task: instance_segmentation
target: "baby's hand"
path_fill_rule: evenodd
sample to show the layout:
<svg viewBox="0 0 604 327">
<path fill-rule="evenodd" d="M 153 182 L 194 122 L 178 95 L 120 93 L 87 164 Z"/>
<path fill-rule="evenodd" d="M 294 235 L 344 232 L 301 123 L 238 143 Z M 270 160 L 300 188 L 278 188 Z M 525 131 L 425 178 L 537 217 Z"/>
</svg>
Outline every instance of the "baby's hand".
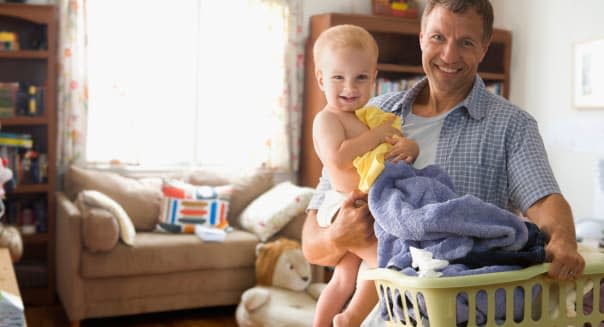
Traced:
<svg viewBox="0 0 604 327">
<path fill-rule="evenodd" d="M 398 129 L 393 127 L 393 122 L 395 119 L 395 117 L 388 118 L 385 122 L 371 130 L 372 132 L 376 133 L 376 134 L 380 140 L 380 143 L 386 141 L 387 136 L 388 137 L 392 137 L 394 135 L 402 136 L 402 133 Z"/>
<path fill-rule="evenodd" d="M 418 156 L 420 151 L 418 145 L 415 141 L 402 136 L 390 136 L 386 138 L 386 142 L 392 145 L 392 149 L 386 154 L 385 159 L 395 163 L 402 160 L 410 164 L 414 162 Z"/>
</svg>

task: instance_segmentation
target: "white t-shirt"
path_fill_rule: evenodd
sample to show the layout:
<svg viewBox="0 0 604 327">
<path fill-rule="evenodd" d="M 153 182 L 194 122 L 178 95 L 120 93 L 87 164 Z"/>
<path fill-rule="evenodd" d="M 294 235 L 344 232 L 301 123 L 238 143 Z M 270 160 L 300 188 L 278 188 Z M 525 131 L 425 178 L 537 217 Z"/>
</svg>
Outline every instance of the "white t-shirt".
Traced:
<svg viewBox="0 0 604 327">
<path fill-rule="evenodd" d="M 405 117 L 403 129 L 405 136 L 416 141 L 418 144 L 420 152 L 414 163 L 414 167 L 420 169 L 434 163 L 436 158 L 436 152 L 440 133 L 445 119 L 450 110 L 437 116 L 431 117 L 423 117 L 415 115 L 412 111 Z"/>
</svg>

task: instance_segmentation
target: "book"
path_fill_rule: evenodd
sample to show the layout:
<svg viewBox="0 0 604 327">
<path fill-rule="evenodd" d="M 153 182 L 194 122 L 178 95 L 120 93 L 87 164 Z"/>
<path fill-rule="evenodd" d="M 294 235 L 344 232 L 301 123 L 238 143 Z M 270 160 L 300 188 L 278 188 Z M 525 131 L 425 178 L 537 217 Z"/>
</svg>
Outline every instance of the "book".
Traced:
<svg viewBox="0 0 604 327">
<path fill-rule="evenodd" d="M 15 82 L 0 82 L 0 118 L 10 118 L 15 116 L 15 114 L 17 91 L 19 87 L 19 84 Z"/>
<path fill-rule="evenodd" d="M 12 294 L 6 291 L 0 290 L 0 326 L 25 326 L 24 306 L 21 297 Z"/>
<path fill-rule="evenodd" d="M 33 140 L 30 134 L 11 133 L 5 132 L 0 132 L 0 146 L 20 147 L 22 148 L 31 149 L 33 146 Z"/>
<path fill-rule="evenodd" d="M 223 242 L 226 237 L 226 233 L 225 229 L 218 228 L 214 227 L 210 227 L 202 225 L 195 225 L 195 234 L 205 242 Z"/>
</svg>

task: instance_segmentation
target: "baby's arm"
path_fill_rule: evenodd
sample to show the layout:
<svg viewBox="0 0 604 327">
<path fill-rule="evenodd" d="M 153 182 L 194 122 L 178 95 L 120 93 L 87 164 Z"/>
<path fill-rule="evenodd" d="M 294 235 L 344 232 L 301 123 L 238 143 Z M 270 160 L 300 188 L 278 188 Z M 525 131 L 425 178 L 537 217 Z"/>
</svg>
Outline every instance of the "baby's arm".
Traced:
<svg viewBox="0 0 604 327">
<path fill-rule="evenodd" d="M 359 180 L 358 175 L 353 165 L 354 159 L 371 150 L 381 143 L 385 141 L 387 136 L 396 135 L 401 135 L 397 129 L 392 127 L 392 120 L 395 118 L 390 119 L 374 129 L 367 129 L 363 132 L 353 137 L 348 138 L 347 131 L 352 130 L 352 126 L 344 126 L 347 122 L 351 123 L 353 120 L 345 120 L 333 113 L 323 110 L 316 115 L 313 124 L 313 138 L 316 151 L 323 164 L 328 170 L 331 180 L 337 190 L 343 192 L 349 192 L 357 188 Z M 358 122 L 354 116 L 355 122 Z"/>
</svg>

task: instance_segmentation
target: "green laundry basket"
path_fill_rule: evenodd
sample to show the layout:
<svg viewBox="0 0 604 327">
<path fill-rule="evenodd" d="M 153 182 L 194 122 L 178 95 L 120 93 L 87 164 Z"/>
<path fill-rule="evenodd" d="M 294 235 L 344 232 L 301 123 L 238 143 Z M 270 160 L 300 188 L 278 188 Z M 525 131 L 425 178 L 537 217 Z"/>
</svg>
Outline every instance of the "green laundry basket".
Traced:
<svg viewBox="0 0 604 327">
<path fill-rule="evenodd" d="M 604 288 L 604 254 L 595 248 L 580 246 L 580 251 L 586 261 L 586 267 L 582 277 L 573 282 L 558 281 L 547 277 L 548 263 L 532 266 L 521 270 L 454 277 L 424 278 L 409 276 L 393 270 L 380 268 L 367 270 L 362 273 L 361 278 L 374 281 L 385 312 L 383 316 L 387 326 L 428 326 L 432 327 L 457 326 L 460 301 L 464 303 L 462 313 L 467 319 L 463 326 L 541 326 L 546 327 L 561 326 L 604 326 L 604 312 L 600 312 L 604 295 L 600 293 Z"/>
</svg>

